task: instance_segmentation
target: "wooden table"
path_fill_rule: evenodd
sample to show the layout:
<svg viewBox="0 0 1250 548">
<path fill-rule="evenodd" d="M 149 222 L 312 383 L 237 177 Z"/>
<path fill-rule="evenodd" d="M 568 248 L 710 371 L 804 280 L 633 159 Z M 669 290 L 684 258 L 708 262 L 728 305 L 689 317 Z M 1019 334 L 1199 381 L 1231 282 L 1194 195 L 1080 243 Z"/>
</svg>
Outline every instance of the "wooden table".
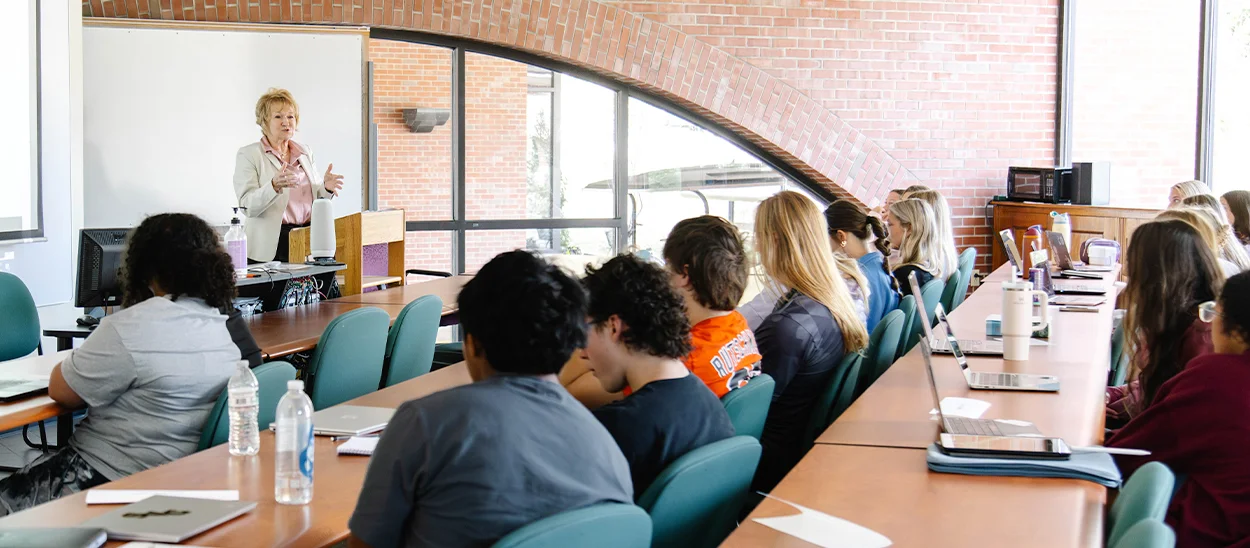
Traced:
<svg viewBox="0 0 1250 548">
<path fill-rule="evenodd" d="M 338 444 L 320 436 L 315 439 L 314 497 L 310 504 L 303 506 L 283 506 L 274 501 L 274 437 L 267 429 L 261 433 L 261 453 L 252 457 L 231 457 L 224 444 L 108 484 L 105 488 L 126 489 L 239 489 L 241 499 L 258 501 L 257 509 L 185 542 L 202 546 L 326 546 L 345 540 L 348 534 L 347 523 L 355 507 L 369 459 L 357 456 L 339 457 L 335 451 Z M 0 519 L 0 528 L 75 526 L 91 518 L 118 509 L 116 505 L 85 505 L 85 493 L 79 493 Z M 396 407 L 406 401 L 471 382 L 466 367 L 460 363 L 350 401 L 344 405 Z M 109 546 L 118 546 L 124 543 L 114 542 Z"/>
<path fill-rule="evenodd" d="M 386 311 L 392 323 L 404 307 L 401 305 L 377 305 L 342 302 L 331 300 L 312 304 L 292 307 L 250 316 L 247 320 L 248 326 L 265 359 L 274 359 L 291 354 L 310 350 L 314 348 L 327 326 L 336 317 L 352 310 L 373 307 Z"/>
<path fill-rule="evenodd" d="M 394 288 L 341 297 L 331 302 L 346 302 L 372 304 L 390 304 L 405 305 L 423 296 L 432 295 L 438 296 L 444 302 L 444 314 L 452 313 L 459 309 L 456 305 L 459 293 L 466 282 L 473 278 L 469 275 L 447 277 Z"/>
<path fill-rule="evenodd" d="M 1100 444 L 1103 436 L 1104 394 L 1108 369 L 1114 300 L 1113 273 L 1102 281 L 1111 291 L 1097 313 L 1060 312 L 1057 307 L 1050 310 L 1050 346 L 1031 346 L 1029 361 L 1007 361 L 999 357 L 969 357 L 969 367 L 977 371 L 1029 373 L 1058 375 L 1060 382 L 1059 393 L 977 390 L 970 390 L 953 355 L 934 354 L 934 367 L 939 397 L 958 397 L 982 400 L 992 404 L 982 417 L 1031 421 L 1045 434 L 1061 437 L 1075 445 Z M 935 407 L 926 375 L 922 356 L 918 346 L 894 364 L 832 425 L 816 439 L 817 443 L 897 447 L 924 448 L 937 438 L 938 424 L 928 413 Z M 948 317 L 959 338 L 966 339 L 985 339 L 985 316 L 1001 313 L 1000 271 L 993 276 Z"/>
<path fill-rule="evenodd" d="M 73 427 L 72 410 L 61 406 L 45 393 L 9 402 L 0 403 L 0 431 L 6 431 L 41 421 L 59 417 L 57 435 L 58 443 L 62 443 L 70 437 Z M 41 356 L 35 356 L 0 362 L 0 367 L 7 375 L 37 376 L 48 377 L 54 367 L 65 359 L 72 352 L 68 350 Z"/>
<path fill-rule="evenodd" d="M 771 493 L 778 497 L 864 526 L 890 537 L 895 546 L 1016 547 L 1100 546 L 1102 539 L 1102 514 L 1105 489 L 1097 484 L 1078 480 L 983 477 L 930 473 L 926 467 L 924 450 L 817 444 Z M 765 499 L 722 545 L 729 547 L 808 547 L 813 545 L 755 522 L 753 518 L 797 514 L 797 509 L 779 502 Z"/>
</svg>

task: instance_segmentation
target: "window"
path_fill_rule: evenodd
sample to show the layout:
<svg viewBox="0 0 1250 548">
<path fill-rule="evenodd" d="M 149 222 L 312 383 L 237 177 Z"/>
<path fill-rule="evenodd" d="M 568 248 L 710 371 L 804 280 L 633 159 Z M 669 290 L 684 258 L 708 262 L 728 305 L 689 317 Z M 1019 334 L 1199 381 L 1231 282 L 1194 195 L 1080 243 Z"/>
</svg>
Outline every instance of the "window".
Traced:
<svg viewBox="0 0 1250 548">
<path fill-rule="evenodd" d="M 1250 178 L 1244 174 L 1245 151 L 1250 150 L 1250 104 L 1244 99 L 1250 92 L 1250 0 L 1223 0 L 1218 3 L 1218 29 L 1215 62 L 1215 83 L 1213 97 L 1214 126 L 1213 131 L 1213 163 L 1209 181 L 1217 195 L 1232 190 L 1250 190 Z"/>
<path fill-rule="evenodd" d="M 466 272 L 473 272 L 479 269 L 497 254 L 517 249 L 525 249 L 535 251 L 548 258 L 552 262 L 568 268 L 571 272 L 580 275 L 587 264 L 599 264 L 616 253 L 615 230 L 600 228 L 576 228 L 567 229 L 474 230 L 467 233 L 466 247 L 469 251 L 466 261 Z"/>
<path fill-rule="evenodd" d="M 1195 178 L 1199 61 L 1200 3 L 1164 0 L 1146 0 L 1135 2 L 1073 2 L 1075 26 L 1072 107 L 1072 160 L 1077 162 L 1106 161 L 1111 162 L 1112 194 L 1117 205 L 1164 207 L 1170 185 Z"/>
</svg>

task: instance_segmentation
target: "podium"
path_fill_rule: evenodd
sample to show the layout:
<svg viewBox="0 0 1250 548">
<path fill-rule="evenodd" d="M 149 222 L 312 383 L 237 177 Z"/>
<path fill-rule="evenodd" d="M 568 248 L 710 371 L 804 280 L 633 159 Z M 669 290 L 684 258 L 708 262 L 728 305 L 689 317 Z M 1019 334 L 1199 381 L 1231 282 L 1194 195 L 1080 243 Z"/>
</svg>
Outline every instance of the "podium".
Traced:
<svg viewBox="0 0 1250 548">
<path fill-rule="evenodd" d="M 405 278 L 405 230 L 406 226 L 404 209 L 378 211 L 366 211 L 335 218 L 336 253 L 335 259 L 347 265 L 339 280 L 340 290 L 343 296 L 360 294 L 365 288 L 374 287 L 384 288 L 402 286 Z M 385 244 L 387 263 L 386 275 L 364 276 L 364 247 Z M 289 256 L 293 262 L 299 262 L 310 254 L 310 227 L 291 229 L 289 240 Z"/>
</svg>

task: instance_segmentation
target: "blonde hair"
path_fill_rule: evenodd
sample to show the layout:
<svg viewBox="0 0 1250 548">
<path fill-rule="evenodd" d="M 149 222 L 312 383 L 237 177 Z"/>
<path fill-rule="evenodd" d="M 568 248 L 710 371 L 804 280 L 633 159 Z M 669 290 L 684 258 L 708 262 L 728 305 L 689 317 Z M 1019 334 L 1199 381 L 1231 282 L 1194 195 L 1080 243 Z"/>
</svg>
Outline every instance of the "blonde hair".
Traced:
<svg viewBox="0 0 1250 548">
<path fill-rule="evenodd" d="M 262 133 L 266 131 L 268 119 L 275 111 L 289 106 L 293 109 L 297 127 L 300 119 L 299 108 L 291 93 L 287 89 L 271 88 L 257 100 L 255 109 L 256 123 L 262 129 Z"/>
<path fill-rule="evenodd" d="M 943 276 L 948 276 L 958 269 L 959 254 L 956 248 L 953 227 L 952 211 L 947 201 L 940 193 L 930 190 L 913 193 L 910 197 L 926 202 L 933 210 L 938 239 L 940 244 L 937 250 L 936 261 L 940 266 L 943 272 Z"/>
<path fill-rule="evenodd" d="M 1196 230 L 1203 240 L 1217 257 L 1221 256 L 1221 250 L 1218 233 L 1218 226 L 1208 217 L 1191 208 L 1165 210 L 1156 216 L 1154 220 L 1176 220 L 1186 223 Z"/>
<path fill-rule="evenodd" d="M 1198 195 L 1211 194 L 1210 188 L 1203 182 L 1196 180 L 1189 180 L 1172 185 L 1171 189 L 1176 190 L 1182 199 Z"/>
<path fill-rule="evenodd" d="M 907 235 L 891 235 L 899 241 L 899 259 L 893 264 L 892 269 L 909 265 L 918 267 L 943 280 L 952 272 L 944 272 L 942 264 L 939 260 L 941 244 L 938 235 L 934 212 L 930 204 L 918 199 L 911 198 L 894 203 L 890 209 L 890 216 L 906 229 Z"/>
<path fill-rule="evenodd" d="M 764 200 L 757 208 L 755 219 L 755 233 L 756 247 L 764 270 L 772 279 L 809 297 L 827 308 L 841 328 L 845 353 L 859 351 L 868 345 L 868 335 L 865 325 L 860 321 L 848 288 L 842 277 L 834 270 L 840 270 L 840 263 L 833 255 L 824 217 L 814 203 L 796 192 L 784 191 Z M 867 289 L 867 283 L 860 281 L 861 289 Z"/>
<path fill-rule="evenodd" d="M 916 184 L 907 187 L 902 190 L 901 195 L 904 199 L 912 197 L 910 195 L 915 193 L 927 191 L 931 191 L 931 188 L 921 184 Z"/>
<path fill-rule="evenodd" d="M 1217 256 L 1236 265 L 1239 271 L 1245 271 L 1250 269 L 1250 255 L 1237 238 L 1232 226 L 1228 224 L 1226 214 L 1215 197 L 1208 195 L 1200 195 L 1183 199 L 1184 209 L 1192 210 L 1201 215 L 1214 227 L 1217 247 Z"/>
</svg>

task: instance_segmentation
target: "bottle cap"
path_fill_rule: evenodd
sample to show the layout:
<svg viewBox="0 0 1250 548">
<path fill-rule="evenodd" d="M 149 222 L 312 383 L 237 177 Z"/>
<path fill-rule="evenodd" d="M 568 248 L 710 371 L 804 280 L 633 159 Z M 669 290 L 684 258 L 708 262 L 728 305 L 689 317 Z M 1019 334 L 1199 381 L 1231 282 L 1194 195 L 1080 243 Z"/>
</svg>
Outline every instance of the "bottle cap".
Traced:
<svg viewBox="0 0 1250 548">
<path fill-rule="evenodd" d="M 303 391 L 304 387 L 304 382 L 300 380 L 290 380 L 287 384 L 288 390 L 298 390 Z"/>
</svg>

